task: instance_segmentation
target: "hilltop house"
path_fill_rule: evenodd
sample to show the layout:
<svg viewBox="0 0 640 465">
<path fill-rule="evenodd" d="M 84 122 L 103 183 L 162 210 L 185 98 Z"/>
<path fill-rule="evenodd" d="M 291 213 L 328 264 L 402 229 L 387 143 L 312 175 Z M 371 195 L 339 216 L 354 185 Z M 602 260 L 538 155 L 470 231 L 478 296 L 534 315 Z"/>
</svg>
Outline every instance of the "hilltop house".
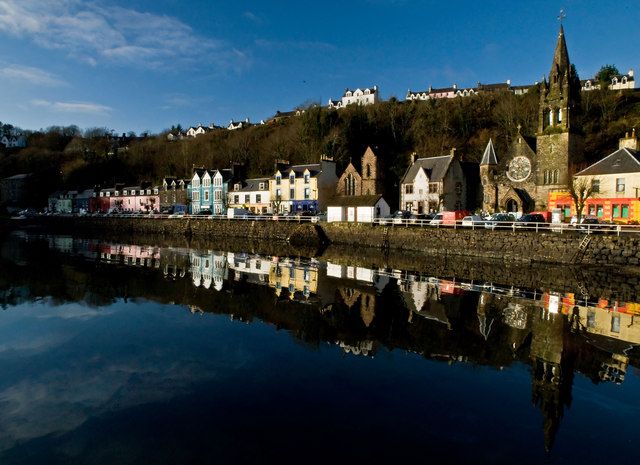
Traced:
<svg viewBox="0 0 640 465">
<path fill-rule="evenodd" d="M 250 123 L 249 118 L 247 118 L 243 121 L 233 121 L 232 119 L 227 127 L 228 130 L 233 130 L 240 129 L 252 126 L 254 124 Z"/>
<path fill-rule="evenodd" d="M 608 89 L 613 90 L 635 89 L 634 69 L 630 69 L 627 74 L 611 76 Z M 587 80 L 581 80 L 581 90 L 585 92 L 602 88 L 597 78 L 595 77 Z"/>
<path fill-rule="evenodd" d="M 321 211 L 326 208 L 328 199 L 334 194 L 337 179 L 334 160 L 322 159 L 320 163 L 303 165 L 293 165 L 278 167 L 269 181 L 269 187 L 272 206 L 272 212 L 277 213 L 311 211 Z"/>
<path fill-rule="evenodd" d="M 335 100 L 329 99 L 328 108 L 337 109 L 343 108 L 351 104 L 364 105 L 368 105 L 376 103 L 379 101 L 379 88 L 375 85 L 371 88 L 367 88 L 351 90 L 347 88 L 342 96 L 341 100 Z"/>
<path fill-rule="evenodd" d="M 533 86 L 529 85 L 519 86 L 512 86 L 510 79 L 503 83 L 485 84 L 478 82 L 476 87 L 459 88 L 455 83 L 451 87 L 439 88 L 434 88 L 430 86 L 427 90 L 421 91 L 416 91 L 408 90 L 405 100 L 409 101 L 416 100 L 425 100 L 473 96 L 484 93 L 501 92 L 511 92 L 518 95 L 524 94 Z"/>
</svg>

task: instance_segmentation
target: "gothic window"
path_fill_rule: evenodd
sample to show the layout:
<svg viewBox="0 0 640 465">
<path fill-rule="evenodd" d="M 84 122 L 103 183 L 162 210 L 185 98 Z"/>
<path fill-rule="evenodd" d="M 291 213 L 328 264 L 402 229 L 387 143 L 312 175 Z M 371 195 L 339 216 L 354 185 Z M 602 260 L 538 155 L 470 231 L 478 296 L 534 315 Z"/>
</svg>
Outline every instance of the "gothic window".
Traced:
<svg viewBox="0 0 640 465">
<path fill-rule="evenodd" d="M 557 119 L 558 123 L 561 123 L 563 118 L 562 109 L 559 109 L 557 115 Z"/>
<path fill-rule="evenodd" d="M 366 170 L 366 177 L 369 178 L 371 177 L 371 166 L 368 164 L 367 163 Z"/>
<path fill-rule="evenodd" d="M 549 175 L 548 170 L 545 170 L 544 173 L 544 177 L 543 184 L 548 184 L 548 179 Z"/>
<path fill-rule="evenodd" d="M 549 125 L 552 126 L 553 126 L 554 123 L 553 118 L 553 111 L 549 111 L 548 113 L 549 117 Z"/>
<path fill-rule="evenodd" d="M 556 184 L 558 183 L 559 172 L 558 170 L 554 170 L 553 175 L 553 183 Z"/>
</svg>

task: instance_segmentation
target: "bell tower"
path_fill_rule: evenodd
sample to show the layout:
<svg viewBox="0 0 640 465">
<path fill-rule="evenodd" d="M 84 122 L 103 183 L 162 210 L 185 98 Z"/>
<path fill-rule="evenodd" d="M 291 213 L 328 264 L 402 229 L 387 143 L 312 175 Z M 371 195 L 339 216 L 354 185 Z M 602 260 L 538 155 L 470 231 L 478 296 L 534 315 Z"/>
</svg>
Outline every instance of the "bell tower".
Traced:
<svg viewBox="0 0 640 465">
<path fill-rule="evenodd" d="M 563 27 L 561 23 L 548 81 L 544 79 L 540 86 L 540 96 L 537 146 L 538 168 L 536 174 L 536 208 L 546 209 L 549 191 L 565 189 L 570 179 L 571 167 L 583 159 L 583 140 L 581 129 L 580 81 L 574 68 L 570 62 Z M 564 17 L 561 11 L 560 20 Z"/>
</svg>

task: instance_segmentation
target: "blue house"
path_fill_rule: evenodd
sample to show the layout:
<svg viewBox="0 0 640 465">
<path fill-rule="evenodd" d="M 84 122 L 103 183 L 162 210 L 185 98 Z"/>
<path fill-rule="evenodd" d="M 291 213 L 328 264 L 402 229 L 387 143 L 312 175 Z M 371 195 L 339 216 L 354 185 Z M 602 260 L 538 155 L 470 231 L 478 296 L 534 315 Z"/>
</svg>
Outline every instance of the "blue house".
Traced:
<svg viewBox="0 0 640 465">
<path fill-rule="evenodd" d="M 237 166 L 231 169 L 211 170 L 200 168 L 195 168 L 188 189 L 188 194 L 190 201 L 190 213 L 195 214 L 202 214 L 225 215 L 227 208 L 227 194 L 229 191 L 229 185 L 236 180 L 240 180 L 241 171 Z"/>
</svg>

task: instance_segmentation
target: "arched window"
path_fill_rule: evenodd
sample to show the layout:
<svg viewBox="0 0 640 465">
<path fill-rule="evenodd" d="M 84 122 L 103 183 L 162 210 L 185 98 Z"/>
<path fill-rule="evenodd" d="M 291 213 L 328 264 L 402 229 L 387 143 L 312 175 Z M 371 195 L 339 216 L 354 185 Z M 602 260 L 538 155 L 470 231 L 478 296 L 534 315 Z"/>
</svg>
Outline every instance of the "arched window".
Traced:
<svg viewBox="0 0 640 465">
<path fill-rule="evenodd" d="M 561 123 L 563 118 L 563 116 L 562 109 L 558 109 L 557 118 L 558 123 Z"/>
<path fill-rule="evenodd" d="M 366 167 L 366 177 L 369 178 L 371 177 L 371 168 L 370 164 L 367 164 Z"/>
<path fill-rule="evenodd" d="M 548 180 L 549 174 L 548 170 L 545 170 L 544 173 L 544 177 L 543 184 L 548 184 Z"/>
<path fill-rule="evenodd" d="M 553 183 L 556 184 L 558 183 L 559 170 L 554 170 L 553 177 Z"/>
</svg>

